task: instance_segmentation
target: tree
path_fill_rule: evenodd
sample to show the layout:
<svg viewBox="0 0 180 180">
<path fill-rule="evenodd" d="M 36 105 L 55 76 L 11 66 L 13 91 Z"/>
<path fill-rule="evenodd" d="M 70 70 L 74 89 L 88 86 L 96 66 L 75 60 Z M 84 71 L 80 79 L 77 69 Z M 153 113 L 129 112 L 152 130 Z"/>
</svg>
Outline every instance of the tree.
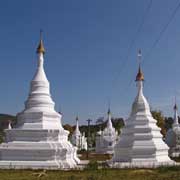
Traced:
<svg viewBox="0 0 180 180">
<path fill-rule="evenodd" d="M 118 133 L 119 134 L 120 134 L 122 127 L 123 129 L 124 123 L 124 119 L 122 118 L 113 118 L 112 121 L 114 127 Z"/>
<path fill-rule="evenodd" d="M 68 131 L 70 132 L 69 136 L 70 135 L 73 133 L 74 129 L 71 125 L 67 124 L 63 125 L 63 128 Z"/>
<path fill-rule="evenodd" d="M 165 117 L 165 125 L 166 131 L 171 128 L 172 128 L 173 120 L 173 118 L 171 117 Z"/>
</svg>

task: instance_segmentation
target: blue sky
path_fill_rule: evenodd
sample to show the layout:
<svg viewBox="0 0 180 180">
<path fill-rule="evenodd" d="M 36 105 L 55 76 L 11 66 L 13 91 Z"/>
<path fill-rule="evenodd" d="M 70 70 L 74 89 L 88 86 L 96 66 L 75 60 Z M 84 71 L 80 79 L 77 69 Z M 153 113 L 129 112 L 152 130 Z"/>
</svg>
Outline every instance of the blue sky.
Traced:
<svg viewBox="0 0 180 180">
<path fill-rule="evenodd" d="M 145 13 L 149 0 L 115 0 L 111 1 L 107 0 L 60 0 L 38 0 L 27 1 L 21 0 L 13 1 L 7 0 L 1 2 L 0 11 L 0 81 L 1 85 L 0 90 L 0 113 L 15 114 L 23 109 L 29 90 L 29 84 L 35 71 L 37 59 L 35 53 L 39 38 L 39 30 L 43 29 L 44 43 L 46 48 L 45 61 L 45 67 L 47 76 L 51 84 L 51 92 L 53 99 L 56 103 L 56 109 L 63 111 L 63 123 L 74 123 L 77 113 L 80 119 L 81 124 L 86 123 L 85 120 L 89 118 L 95 119 L 106 114 L 109 100 L 110 98 L 112 114 L 116 117 L 128 117 L 130 112 L 132 103 L 136 94 L 136 87 L 134 81 L 138 66 L 137 59 L 137 49 L 142 48 L 142 54 L 147 54 L 155 40 L 166 23 L 179 1 L 175 0 L 163 0 L 153 1 L 145 23 L 133 47 L 129 53 L 129 58 L 126 59 L 127 54 L 130 43 L 134 37 Z M 148 99 L 150 104 L 153 109 L 162 110 L 165 115 L 172 115 L 172 108 L 175 94 L 177 97 L 177 103 L 180 104 L 180 19 L 180 10 L 179 10 L 158 44 L 147 59 L 143 59 L 143 69 L 146 81 L 145 82 L 144 93 Z M 122 71 L 121 71 L 124 60 L 126 61 Z"/>
</svg>

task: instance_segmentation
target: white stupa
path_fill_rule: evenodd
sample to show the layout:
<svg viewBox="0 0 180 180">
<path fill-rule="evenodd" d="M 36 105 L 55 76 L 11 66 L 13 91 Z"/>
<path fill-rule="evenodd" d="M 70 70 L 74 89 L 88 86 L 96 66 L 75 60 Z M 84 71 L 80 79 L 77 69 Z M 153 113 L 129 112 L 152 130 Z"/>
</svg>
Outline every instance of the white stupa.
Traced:
<svg viewBox="0 0 180 180">
<path fill-rule="evenodd" d="M 75 130 L 72 135 L 71 140 L 72 144 L 78 148 L 78 150 L 87 150 L 87 138 L 85 137 L 85 133 L 82 133 L 82 135 L 79 129 L 79 120 L 77 116 L 76 118 L 76 126 Z"/>
<path fill-rule="evenodd" d="M 156 124 L 157 122 L 152 116 L 149 105 L 146 99 L 143 94 L 143 85 L 144 77 L 139 64 L 139 70 L 136 79 L 138 91 L 137 95 L 134 102 L 132 106 L 132 110 L 129 118 L 125 121 L 125 125 L 121 132 L 119 140 L 115 146 L 114 153 L 113 157 L 110 162 L 109 161 L 110 166 L 119 168 L 124 167 L 156 167 L 162 165 L 169 165 L 174 163 L 168 156 L 168 147 L 162 139 L 162 136 L 160 132 L 160 128 Z M 139 51 L 139 57 L 141 57 L 141 53 Z"/>
<path fill-rule="evenodd" d="M 180 126 L 178 120 L 178 114 L 177 110 L 178 110 L 176 103 L 175 102 L 174 111 L 174 121 L 172 125 L 172 128 L 168 130 L 167 134 L 166 135 L 165 140 L 170 149 L 169 150 L 169 155 L 172 157 L 179 157 L 180 155 Z"/>
<path fill-rule="evenodd" d="M 49 84 L 43 67 L 44 61 L 43 56 L 45 52 L 43 45 L 42 39 L 41 37 L 40 43 L 37 49 L 38 59 L 38 65 L 37 70 L 32 81 L 31 81 L 29 97 L 25 103 L 25 108 L 22 112 L 17 114 L 17 126 L 14 128 L 10 128 L 5 131 L 6 135 L 6 141 L 0 145 L 0 168 L 19 168 L 26 169 L 24 168 L 37 169 L 64 169 L 75 168 L 79 162 L 76 152 L 77 148 L 73 147 L 68 140 L 68 136 L 69 132 L 63 129 L 61 122 L 61 115 L 56 112 L 54 108 L 55 104 L 51 98 Z"/>
<path fill-rule="evenodd" d="M 114 152 L 114 147 L 116 143 L 117 137 L 117 133 L 115 129 L 112 124 L 111 117 L 111 113 L 109 108 L 108 113 L 108 119 L 106 128 L 102 131 L 101 130 L 97 133 L 96 138 L 96 149 L 95 147 L 96 153 L 103 154 L 113 154 Z"/>
<path fill-rule="evenodd" d="M 11 122 L 10 120 L 8 123 L 8 129 L 12 129 Z"/>
</svg>

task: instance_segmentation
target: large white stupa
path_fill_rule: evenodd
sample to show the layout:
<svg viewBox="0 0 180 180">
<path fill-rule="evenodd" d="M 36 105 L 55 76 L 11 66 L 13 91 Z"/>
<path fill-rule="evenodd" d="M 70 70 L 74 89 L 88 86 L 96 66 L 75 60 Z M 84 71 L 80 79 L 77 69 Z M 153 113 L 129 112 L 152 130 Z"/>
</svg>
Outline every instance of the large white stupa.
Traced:
<svg viewBox="0 0 180 180">
<path fill-rule="evenodd" d="M 45 52 L 42 39 L 41 37 L 39 45 L 37 49 L 38 59 L 38 67 L 30 86 L 30 90 L 28 98 L 25 103 L 25 108 L 22 112 L 17 114 L 17 126 L 14 128 L 10 128 L 5 131 L 6 137 L 6 141 L 0 145 L 0 168 L 19 168 L 23 169 L 27 168 L 34 169 L 67 169 L 76 167 L 80 160 L 78 159 L 76 154 L 77 148 L 73 147 L 68 140 L 68 136 L 69 132 L 63 129 L 61 122 L 61 115 L 56 112 L 54 108 L 55 104 L 51 98 L 50 91 L 49 83 L 46 76 L 43 65 L 44 64 L 44 60 L 43 56 Z"/>
<path fill-rule="evenodd" d="M 81 133 L 79 129 L 79 119 L 80 118 L 76 117 L 76 126 L 75 130 L 72 135 L 71 140 L 72 144 L 78 148 L 78 150 L 87 150 L 87 138 L 85 137 L 85 133 Z"/>
<path fill-rule="evenodd" d="M 129 118 L 125 121 L 125 125 L 121 132 L 119 140 L 115 146 L 114 150 L 114 154 L 112 158 L 109 163 L 110 166 L 118 168 L 125 167 L 155 167 L 163 165 L 170 165 L 175 163 L 168 157 L 168 147 L 162 139 L 162 136 L 160 132 L 160 128 L 156 124 L 157 122 L 152 116 L 149 105 L 146 99 L 143 94 L 143 85 L 144 77 L 139 64 L 139 70 L 136 79 L 138 91 L 137 95 L 134 102 L 132 106 L 132 110 Z M 141 55 L 140 51 L 138 56 L 142 56 Z"/>
<path fill-rule="evenodd" d="M 112 124 L 111 117 L 111 112 L 109 108 L 107 115 L 108 113 L 108 118 L 107 125 L 103 131 L 100 130 L 97 134 L 96 137 L 96 148 L 95 146 L 96 153 L 103 154 L 113 154 L 114 152 L 114 147 L 117 141 L 117 136 L 118 134 Z"/>
<path fill-rule="evenodd" d="M 166 135 L 165 140 L 168 145 L 170 149 L 169 150 L 169 155 L 172 157 L 179 157 L 180 155 L 180 126 L 178 120 L 178 111 L 177 113 L 178 109 L 176 104 L 175 102 L 174 111 L 174 121 L 172 125 L 172 128 L 168 130 Z"/>
</svg>

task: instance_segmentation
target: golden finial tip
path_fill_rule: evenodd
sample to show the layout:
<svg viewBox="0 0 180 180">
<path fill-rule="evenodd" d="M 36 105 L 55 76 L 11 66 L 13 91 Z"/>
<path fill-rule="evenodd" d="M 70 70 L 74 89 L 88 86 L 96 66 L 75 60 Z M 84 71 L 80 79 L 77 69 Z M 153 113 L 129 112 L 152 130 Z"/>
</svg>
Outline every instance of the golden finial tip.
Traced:
<svg viewBox="0 0 180 180">
<path fill-rule="evenodd" d="M 140 66 L 139 64 L 139 69 L 137 74 L 136 77 L 136 81 L 144 81 L 144 76 Z"/>
<path fill-rule="evenodd" d="M 144 81 L 144 77 L 143 73 L 141 69 L 141 59 L 142 55 L 141 50 L 140 48 L 138 52 L 139 63 L 139 67 L 138 72 L 136 76 L 136 81 Z"/>
<path fill-rule="evenodd" d="M 40 54 L 38 53 L 43 53 L 44 54 L 45 53 L 45 49 L 43 44 L 42 35 L 42 30 L 40 30 L 40 40 L 39 44 L 37 48 L 37 53 Z"/>
</svg>

